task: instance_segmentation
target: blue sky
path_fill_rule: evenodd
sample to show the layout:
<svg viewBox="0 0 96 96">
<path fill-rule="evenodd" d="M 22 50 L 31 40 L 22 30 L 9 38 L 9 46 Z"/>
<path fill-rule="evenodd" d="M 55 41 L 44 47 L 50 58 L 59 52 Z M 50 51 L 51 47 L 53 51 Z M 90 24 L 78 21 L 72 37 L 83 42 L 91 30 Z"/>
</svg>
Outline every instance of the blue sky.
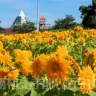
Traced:
<svg viewBox="0 0 96 96">
<path fill-rule="evenodd" d="M 47 23 L 52 25 L 54 24 L 54 20 L 55 20 L 59 18 L 64 18 L 66 14 L 71 15 L 75 18 L 76 22 L 81 22 L 80 14 L 81 16 L 81 14 L 79 10 L 79 6 L 82 5 L 90 5 L 92 1 L 93 0 L 39 0 L 40 4 L 40 10 L 39 8 L 40 14 L 40 18 L 43 14 L 46 17 L 47 21 Z M 13 22 L 19 13 L 21 9 L 22 9 L 27 19 L 28 20 L 34 22 L 36 22 L 36 18 L 38 18 L 36 16 L 37 0 L 0 0 L 0 19 L 2 22 L 0 25 L 1 26 L 6 28 L 11 26 Z"/>
</svg>

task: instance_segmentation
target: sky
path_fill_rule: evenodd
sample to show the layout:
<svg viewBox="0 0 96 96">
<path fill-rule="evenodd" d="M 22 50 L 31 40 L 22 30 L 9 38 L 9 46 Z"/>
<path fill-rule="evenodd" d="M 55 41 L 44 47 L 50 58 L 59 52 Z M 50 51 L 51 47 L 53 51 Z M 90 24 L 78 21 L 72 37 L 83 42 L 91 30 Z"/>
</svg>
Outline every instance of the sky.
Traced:
<svg viewBox="0 0 96 96">
<path fill-rule="evenodd" d="M 86 6 L 92 4 L 92 0 L 39 0 L 39 17 L 44 16 L 45 16 L 47 24 L 49 24 L 54 25 L 54 21 L 60 18 L 61 20 L 61 18 L 65 18 L 65 15 L 71 15 L 76 19 L 74 20 L 79 23 L 83 20 L 80 17 L 81 14 L 79 10 L 79 7 L 82 5 Z M 9 28 L 12 24 L 19 13 L 22 9 L 28 21 L 31 21 L 36 23 L 37 17 L 37 0 L 0 0 L 0 19 L 1 21 L 0 26 L 4 27 L 5 28 Z"/>
</svg>

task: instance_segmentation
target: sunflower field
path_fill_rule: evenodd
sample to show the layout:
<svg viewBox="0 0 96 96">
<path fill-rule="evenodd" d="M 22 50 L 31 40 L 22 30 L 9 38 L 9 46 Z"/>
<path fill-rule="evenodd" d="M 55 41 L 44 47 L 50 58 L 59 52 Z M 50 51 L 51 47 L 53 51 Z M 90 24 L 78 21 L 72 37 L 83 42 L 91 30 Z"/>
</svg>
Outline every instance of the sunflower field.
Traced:
<svg viewBox="0 0 96 96">
<path fill-rule="evenodd" d="M 0 34 L 0 96 L 96 96 L 96 86 L 95 88 L 96 78 L 96 30 L 94 29 L 83 29 L 82 27 L 78 26 L 72 30 L 68 30 L 60 32 L 52 32 L 48 31 L 42 32 L 37 32 L 35 31 L 31 33 L 17 34 L 12 34 L 8 35 Z"/>
</svg>

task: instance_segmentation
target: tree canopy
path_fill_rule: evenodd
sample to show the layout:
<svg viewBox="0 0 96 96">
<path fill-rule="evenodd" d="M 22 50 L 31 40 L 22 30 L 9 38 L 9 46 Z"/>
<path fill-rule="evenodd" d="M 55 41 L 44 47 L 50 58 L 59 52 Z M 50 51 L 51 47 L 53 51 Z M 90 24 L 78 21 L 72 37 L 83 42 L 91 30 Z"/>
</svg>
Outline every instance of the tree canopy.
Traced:
<svg viewBox="0 0 96 96">
<path fill-rule="evenodd" d="M 75 21 L 74 23 L 75 19 L 72 15 L 65 15 L 65 18 L 56 20 L 54 21 L 55 23 L 53 27 L 53 29 L 68 29 L 74 26 L 75 24 L 76 26 L 76 22 Z"/>
<path fill-rule="evenodd" d="M 81 13 L 82 23 L 85 27 L 90 28 L 96 28 L 96 0 L 92 0 L 92 5 L 84 6 L 80 6 L 79 10 L 80 10 Z"/>
<path fill-rule="evenodd" d="M 0 31 L 5 29 L 1 27 L 0 26 Z"/>
<path fill-rule="evenodd" d="M 15 25 L 12 27 L 13 31 L 16 32 L 21 33 L 26 32 L 30 32 L 36 30 L 36 28 L 33 22 L 28 22 L 26 23 Z"/>
</svg>

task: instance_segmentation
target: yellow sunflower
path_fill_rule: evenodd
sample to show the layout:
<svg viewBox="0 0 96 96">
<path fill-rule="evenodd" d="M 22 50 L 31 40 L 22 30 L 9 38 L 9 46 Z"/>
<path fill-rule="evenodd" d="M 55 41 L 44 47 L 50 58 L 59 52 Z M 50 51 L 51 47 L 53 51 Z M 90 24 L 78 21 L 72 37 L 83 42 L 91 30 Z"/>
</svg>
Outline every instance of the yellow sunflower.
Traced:
<svg viewBox="0 0 96 96">
<path fill-rule="evenodd" d="M 71 46 L 74 47 L 75 43 L 73 42 L 72 41 Z"/>
<path fill-rule="evenodd" d="M 20 66 L 20 71 L 21 71 L 23 75 L 27 76 L 32 73 L 30 72 L 32 71 L 31 68 L 32 62 L 30 61 L 23 61 Z"/>
<path fill-rule="evenodd" d="M 17 70 L 13 70 L 10 72 L 9 73 L 7 76 L 9 77 L 7 78 L 16 79 L 18 77 L 19 73 L 20 72 L 16 69 Z"/>
<path fill-rule="evenodd" d="M 89 33 L 85 32 L 84 31 L 83 36 L 86 40 L 88 38 L 88 34 Z"/>
<path fill-rule="evenodd" d="M 57 51 L 56 51 L 58 55 L 62 54 L 64 56 L 68 56 L 68 51 L 66 46 L 58 46 L 58 47 Z"/>
<path fill-rule="evenodd" d="M 15 54 L 16 58 L 15 57 L 15 62 L 22 62 L 26 60 L 27 62 L 29 60 L 32 55 L 31 51 L 27 50 L 23 50 L 23 51 L 19 49 L 14 49 L 13 52 Z"/>
<path fill-rule="evenodd" d="M 96 50 L 92 50 L 88 52 L 85 54 L 84 63 L 84 65 L 88 65 L 92 67 L 95 67 L 96 65 Z"/>
<path fill-rule="evenodd" d="M 7 76 L 9 72 L 10 72 L 8 68 L 0 68 L 0 78 L 3 79 L 4 79 L 5 76 Z"/>
<path fill-rule="evenodd" d="M 37 78 L 42 77 L 43 74 L 44 76 L 44 70 L 46 65 L 47 57 L 47 56 L 43 54 L 35 58 L 34 59 L 32 65 L 32 77 Z"/>
<path fill-rule="evenodd" d="M 2 56 L 4 57 L 4 58 L 2 62 L 4 66 L 5 65 L 10 65 L 12 57 L 10 55 L 6 54 Z"/>
<path fill-rule="evenodd" d="M 84 43 L 85 43 L 85 38 L 83 37 L 78 37 L 78 41 Z"/>
<path fill-rule="evenodd" d="M 0 40 L 0 51 L 4 50 L 3 49 L 3 44 Z"/>
<path fill-rule="evenodd" d="M 69 61 L 64 59 L 63 57 L 59 55 L 59 56 L 54 55 L 54 57 L 52 54 L 51 56 L 47 62 L 47 64 L 45 70 L 47 77 L 47 78 L 52 80 L 53 81 L 57 80 L 57 82 L 63 81 L 67 81 L 69 78 L 69 76 L 72 70 L 70 64 L 70 62 Z"/>
<path fill-rule="evenodd" d="M 94 89 L 95 85 L 95 75 L 92 70 L 90 66 L 86 66 L 88 67 L 83 67 L 83 69 L 79 71 L 81 72 L 78 74 L 79 78 L 78 76 L 78 81 L 80 86 L 80 90 L 83 94 L 87 94 L 89 92 L 93 89 Z"/>
<path fill-rule="evenodd" d="M 11 63 L 11 59 L 12 57 L 11 56 L 7 54 L 3 55 L 4 54 L 0 53 L 0 63 L 4 65 L 9 65 Z"/>
</svg>

